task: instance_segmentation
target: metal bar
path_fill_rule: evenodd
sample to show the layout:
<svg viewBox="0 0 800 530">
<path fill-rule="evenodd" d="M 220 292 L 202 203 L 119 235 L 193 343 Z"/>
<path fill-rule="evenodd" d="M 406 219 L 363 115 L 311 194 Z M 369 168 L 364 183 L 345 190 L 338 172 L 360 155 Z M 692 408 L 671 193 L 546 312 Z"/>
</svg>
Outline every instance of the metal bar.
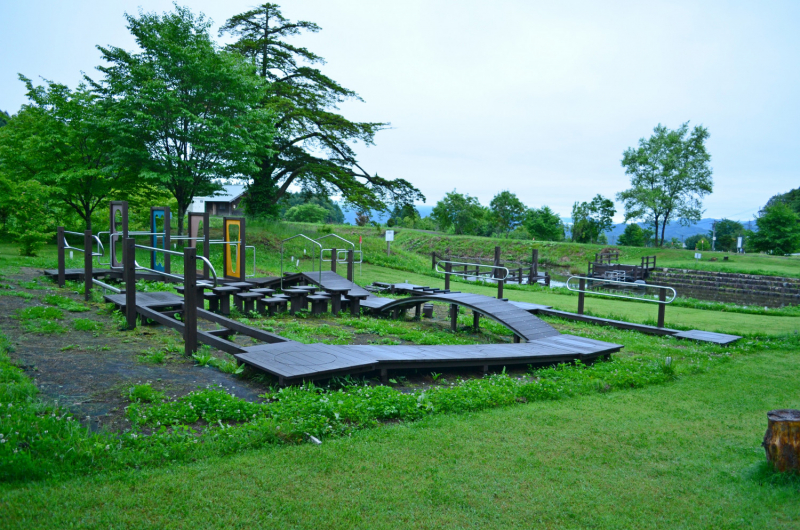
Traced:
<svg viewBox="0 0 800 530">
<path fill-rule="evenodd" d="M 152 251 L 156 251 L 161 252 L 165 254 L 173 255 L 184 256 L 184 253 L 176 251 L 168 250 L 156 247 L 152 247 L 144 245 L 140 245 L 136 244 L 135 247 L 138 248 Z"/>
<path fill-rule="evenodd" d="M 93 254 L 90 252 L 84 252 L 84 288 L 85 292 L 84 295 L 85 301 L 89 301 L 91 297 L 92 279 L 93 276 L 92 271 Z M 86 230 L 84 234 L 84 242 L 85 248 L 91 248 L 92 236 L 92 230 Z"/>
<path fill-rule="evenodd" d="M 323 239 L 330 237 L 334 237 L 348 244 L 355 249 L 355 244 L 338 235 L 332 233 L 327 235 L 326 235 L 314 240 L 319 242 Z"/>
<path fill-rule="evenodd" d="M 572 276 L 567 279 L 566 285 L 567 289 L 574 292 L 583 292 L 604 296 L 613 297 L 640 301 L 663 304 L 669 304 L 676 298 L 677 294 L 674 288 L 666 286 L 628 282 L 600 279 L 589 277 Z M 632 288 L 645 288 L 664 289 L 672 292 L 672 297 L 666 297 L 664 301 L 646 298 L 609 293 L 598 291 L 581 289 L 580 284 L 578 289 L 574 288 L 574 285 L 570 285 L 571 280 L 597 281 L 603 284 L 614 284 Z"/>
<path fill-rule="evenodd" d="M 303 234 L 298 234 L 285 239 L 281 241 L 281 289 L 283 289 L 284 267 L 283 268 L 284 254 L 284 244 L 288 241 L 292 240 L 296 238 L 301 237 L 318 246 L 320 248 L 319 267 L 319 283 L 321 286 L 322 274 L 322 265 L 323 249 L 322 244 L 315 240 L 308 237 Z"/>
<path fill-rule="evenodd" d="M 123 293 L 122 292 L 122 290 L 105 283 L 97 279 L 93 278 L 92 279 L 92 283 L 101 287 L 106 290 L 109 290 L 117 294 Z"/>
<path fill-rule="evenodd" d="M 184 293 L 183 314 L 185 351 L 185 355 L 190 356 L 197 351 L 197 283 L 196 277 L 197 273 L 195 264 L 196 258 L 196 247 L 185 247 L 183 252 L 184 260 Z"/>
</svg>

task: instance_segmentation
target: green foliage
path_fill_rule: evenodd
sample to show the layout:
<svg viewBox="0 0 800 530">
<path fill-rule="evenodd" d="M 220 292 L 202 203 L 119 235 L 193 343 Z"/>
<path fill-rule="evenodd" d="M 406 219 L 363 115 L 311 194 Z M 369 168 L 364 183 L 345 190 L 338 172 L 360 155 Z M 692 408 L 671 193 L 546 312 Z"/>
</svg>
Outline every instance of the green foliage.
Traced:
<svg viewBox="0 0 800 530">
<path fill-rule="evenodd" d="M 344 214 L 340 207 L 327 196 L 316 195 L 309 193 L 293 193 L 287 192 L 280 201 L 281 211 L 280 215 L 290 221 L 299 222 L 321 222 L 337 224 L 342 224 L 344 221 Z M 304 206 L 306 205 L 313 205 L 321 208 L 325 210 L 325 216 L 319 221 L 319 214 L 316 214 L 310 218 L 316 220 L 309 220 L 298 218 L 289 218 L 287 213 L 295 207 Z"/>
<path fill-rule="evenodd" d="M 618 238 L 618 245 L 642 247 L 645 245 L 645 240 L 643 232 L 640 226 L 636 223 L 626 224 L 626 227 L 622 235 Z"/>
<path fill-rule="evenodd" d="M 87 229 L 92 229 L 92 215 L 96 208 L 107 201 L 110 195 L 126 189 L 132 185 L 136 170 L 135 165 L 120 163 L 119 152 L 127 147 L 125 140 L 114 133 L 117 123 L 111 108 L 115 103 L 111 100 L 105 100 L 82 84 L 74 91 L 61 84 L 48 82 L 46 87 L 36 86 L 27 78 L 20 76 L 27 88 L 27 95 L 30 100 L 0 134 L 0 171 L 18 183 L 38 182 L 44 189 L 39 192 L 42 197 L 46 195 L 61 207 L 72 211 L 82 219 Z M 39 225 L 25 218 L 32 228 Z M 48 203 L 44 201 L 37 201 L 38 208 Z M 17 208 L 22 207 L 22 199 L 17 199 Z"/>
<path fill-rule="evenodd" d="M 713 191 L 712 171 L 709 166 L 710 156 L 706 150 L 705 143 L 709 136 L 707 129 L 697 125 L 689 134 L 689 125 L 688 121 L 673 131 L 660 124 L 654 128 L 654 133 L 649 139 L 641 138 L 638 149 L 629 148 L 623 153 L 622 165 L 631 177 L 631 188 L 617 194 L 617 200 L 623 202 L 625 210 L 625 220 L 640 219 L 653 224 L 656 246 L 663 244 L 666 225 L 674 218 L 678 218 L 682 224 L 687 226 L 700 220 L 702 213 L 702 198 Z"/>
<path fill-rule="evenodd" d="M 325 222 L 329 214 L 328 210 L 315 204 L 302 204 L 300 205 L 291 207 L 285 214 L 285 220 L 293 222 L 298 222 L 321 223 Z"/>
<path fill-rule="evenodd" d="M 37 333 L 65 333 L 68 329 L 56 321 L 64 319 L 63 312 L 59 309 L 54 307 L 38 306 L 33 306 L 22 309 L 16 311 L 16 317 L 21 321 L 23 329 L 28 332 Z"/>
<path fill-rule="evenodd" d="M 444 198 L 437 202 L 432 211 L 431 216 L 443 231 L 451 231 L 456 234 L 484 235 L 491 220 L 489 212 L 485 207 L 481 206 L 477 198 L 457 193 L 455 190 L 446 194 Z"/>
<path fill-rule="evenodd" d="M 167 361 L 168 352 L 163 349 L 155 348 L 149 348 L 137 355 L 137 361 L 142 363 L 155 364 L 162 364 Z"/>
<path fill-rule="evenodd" d="M 716 235 L 715 250 L 722 251 L 735 251 L 737 248 L 737 237 L 744 235 L 745 230 L 742 224 L 736 221 L 726 219 L 722 219 L 715 224 Z M 713 239 L 714 232 L 713 230 L 708 233 L 709 240 Z"/>
<path fill-rule="evenodd" d="M 534 240 L 547 241 L 563 241 L 565 237 L 564 225 L 559 216 L 546 205 L 539 209 L 531 208 L 525 214 L 523 225 L 525 229 Z"/>
<path fill-rule="evenodd" d="M 800 250 L 800 216 L 784 203 L 777 201 L 774 205 L 768 206 L 762 214 L 755 220 L 759 230 L 747 239 L 747 246 L 753 250 L 781 254 L 789 254 Z"/>
<path fill-rule="evenodd" d="M 90 319 L 78 318 L 73 320 L 72 324 L 75 330 L 80 331 L 95 331 L 99 330 L 103 328 L 103 324 L 101 322 Z"/>
<path fill-rule="evenodd" d="M 70 312 L 83 312 L 90 311 L 88 307 L 82 303 L 62 295 L 49 294 L 44 297 L 44 302 Z"/>
<path fill-rule="evenodd" d="M 790 207 L 794 212 L 800 215 L 800 186 L 785 193 L 776 195 L 770 198 L 765 207 L 764 210 L 780 201 Z M 763 209 L 761 213 L 763 213 Z"/>
<path fill-rule="evenodd" d="M 286 20 L 277 4 L 264 4 L 230 18 L 219 31 L 239 38 L 227 48 L 240 54 L 256 65 L 259 74 L 267 81 L 258 94 L 265 108 L 276 116 L 277 132 L 270 146 L 271 152 L 260 158 L 258 172 L 254 174 L 245 206 L 250 215 L 275 215 L 275 205 L 293 184 L 322 196 L 341 195 L 346 204 L 364 210 L 386 210 L 387 202 L 408 203 L 425 199 L 418 189 L 402 178 L 391 180 L 367 173 L 358 163 L 352 144 L 358 142 L 368 145 L 373 144 L 375 134 L 389 124 L 373 122 L 352 122 L 336 112 L 338 104 L 348 100 L 361 100 L 356 93 L 343 87 L 312 66 L 324 60 L 307 49 L 293 45 L 285 40 L 304 31 L 317 32 L 321 29 L 314 22 Z"/>
<path fill-rule="evenodd" d="M 3 156 L 3 145 L 4 139 L 0 136 L 0 210 L 4 210 L 4 230 L 10 233 L 19 244 L 19 255 L 26 257 L 36 257 L 39 250 L 45 242 L 55 234 L 55 230 L 50 188 L 35 180 L 21 180 L 5 171 L 9 160 Z M 14 126 L 7 126 L 0 129 L 0 135 L 8 130 L 12 130 Z M 9 174 L 9 178 L 4 180 L 3 173 Z"/>
<path fill-rule="evenodd" d="M 259 170 L 257 162 L 267 155 L 272 133 L 273 116 L 259 105 L 264 85 L 249 62 L 237 54 L 217 50 L 208 32 L 211 23 L 201 15 L 196 16 L 187 8 L 176 6 L 174 12 L 162 15 L 144 13 L 137 17 L 126 15 L 128 26 L 141 52 L 132 53 L 116 47 L 98 47 L 109 66 L 97 67 L 106 76 L 96 87 L 105 97 L 115 100 L 115 118 L 120 122 L 120 134 L 145 148 L 128 154 L 130 159 L 145 165 L 145 174 L 171 192 L 177 202 L 178 232 L 182 232 L 184 215 L 194 196 L 211 195 L 221 187 L 214 179 L 229 177 L 241 178 L 256 174 Z"/>
<path fill-rule="evenodd" d="M 515 194 L 507 190 L 499 193 L 490 201 L 490 209 L 495 225 L 499 231 L 508 235 L 511 231 L 522 223 L 527 209 Z"/>
<path fill-rule="evenodd" d="M 572 210 L 572 218 L 571 239 L 576 242 L 585 243 L 598 242 L 600 235 L 612 228 L 612 218 L 616 211 L 612 201 L 599 194 L 593 198 L 591 202 L 574 203 Z"/>
<path fill-rule="evenodd" d="M 132 402 L 139 402 L 152 403 L 164 401 L 166 400 L 166 396 L 165 392 L 154 389 L 150 383 L 135 385 L 128 389 L 127 393 L 122 394 Z"/>
</svg>

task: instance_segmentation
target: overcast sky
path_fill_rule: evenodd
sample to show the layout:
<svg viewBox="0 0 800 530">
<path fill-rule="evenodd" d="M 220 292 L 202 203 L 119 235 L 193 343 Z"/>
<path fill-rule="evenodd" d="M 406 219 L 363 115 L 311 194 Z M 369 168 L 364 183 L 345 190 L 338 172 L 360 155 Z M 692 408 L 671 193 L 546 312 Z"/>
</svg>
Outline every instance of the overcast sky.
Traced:
<svg viewBox="0 0 800 530">
<path fill-rule="evenodd" d="M 342 106 L 343 113 L 352 120 L 391 122 L 392 128 L 377 135 L 375 146 L 358 149 L 363 168 L 387 178 L 403 177 L 419 187 L 431 205 L 452 189 L 478 197 L 484 205 L 500 190 L 510 189 L 531 207 L 547 205 L 567 217 L 575 200 L 590 200 L 597 192 L 611 198 L 630 183 L 619 163 L 624 150 L 650 134 L 658 122 L 675 129 L 686 121 L 709 128 L 715 192 L 705 200 L 706 217 L 748 219 L 774 194 L 800 186 L 800 66 L 800 2 L 624 1 L 439 1 L 295 0 L 282 4 L 285 17 L 317 22 L 323 30 L 296 40 L 327 60 L 323 71 L 365 99 Z M 14 114 L 26 100 L 17 73 L 77 85 L 82 71 L 97 77 L 94 67 L 100 62 L 96 44 L 134 48 L 123 18 L 123 12 L 172 10 L 169 1 L 25 0 L 0 3 L 0 108 Z M 255 2 L 197 0 L 186 4 L 210 17 L 217 28 L 229 17 L 250 8 Z"/>
</svg>

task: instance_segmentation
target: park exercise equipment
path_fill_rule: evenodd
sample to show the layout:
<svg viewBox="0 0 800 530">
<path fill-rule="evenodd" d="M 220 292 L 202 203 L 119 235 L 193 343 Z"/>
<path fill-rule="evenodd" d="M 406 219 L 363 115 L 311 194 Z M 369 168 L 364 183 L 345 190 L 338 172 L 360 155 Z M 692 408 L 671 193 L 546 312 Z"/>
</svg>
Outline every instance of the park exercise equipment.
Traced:
<svg viewBox="0 0 800 530">
<path fill-rule="evenodd" d="M 436 263 L 435 268 L 436 272 L 444 274 L 446 291 L 450 289 L 450 280 L 451 276 L 470 278 L 479 278 L 486 276 L 492 279 L 496 282 L 498 291 L 497 298 L 502 300 L 503 296 L 503 287 L 506 279 L 509 275 L 509 269 L 503 266 L 493 265 L 485 265 L 477 263 L 472 263 L 442 260 Z M 463 266 L 463 272 L 454 272 L 454 267 Z M 480 268 L 487 268 L 491 270 L 485 272 L 481 272 Z"/>
<path fill-rule="evenodd" d="M 676 299 L 676 290 L 670 287 L 646 284 L 641 282 L 629 282 L 606 279 L 601 279 L 579 276 L 571 276 L 566 283 L 567 290 L 579 293 L 578 306 L 578 315 L 584 315 L 585 294 L 589 293 L 598 295 L 659 304 L 657 326 L 659 328 L 665 328 L 665 306 Z M 648 295 L 646 291 L 653 291 L 653 295 Z"/>
<path fill-rule="evenodd" d="M 354 282 L 354 265 L 363 263 L 363 251 L 355 249 L 354 243 L 336 234 L 330 234 L 314 239 L 304 234 L 298 234 L 282 240 L 280 249 L 281 273 L 281 287 L 283 287 L 283 280 L 286 275 L 284 265 L 286 257 L 286 243 L 298 239 L 306 244 L 315 246 L 311 262 L 311 272 L 317 274 L 316 283 L 321 284 L 323 280 L 323 263 L 330 263 L 330 271 L 337 272 L 337 264 L 347 265 L 347 281 Z M 321 241 L 329 237 L 333 237 L 352 247 L 348 249 L 326 248 Z M 301 258 L 289 255 L 290 264 L 299 270 Z M 307 248 L 303 248 L 303 253 L 307 255 Z M 327 252 L 330 258 L 324 257 Z M 355 259 L 356 254 L 359 260 Z"/>
</svg>

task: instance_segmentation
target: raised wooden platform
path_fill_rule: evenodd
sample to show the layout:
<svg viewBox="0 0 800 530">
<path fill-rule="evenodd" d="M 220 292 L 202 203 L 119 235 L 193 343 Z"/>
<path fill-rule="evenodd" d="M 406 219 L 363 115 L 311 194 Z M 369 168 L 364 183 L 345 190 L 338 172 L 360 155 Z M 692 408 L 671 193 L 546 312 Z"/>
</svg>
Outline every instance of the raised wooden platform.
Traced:
<svg viewBox="0 0 800 530">
<path fill-rule="evenodd" d="M 385 375 L 384 370 L 411 369 L 428 369 L 448 367 L 479 367 L 568 362 L 580 359 L 587 362 L 619 351 L 623 346 L 580 337 L 559 334 L 521 344 L 508 344 L 423 346 L 413 345 L 391 346 L 345 346 L 318 344 L 280 343 L 245 347 L 246 352 L 234 355 L 240 361 L 278 377 L 280 383 L 326 378 L 341 374 L 348 374 L 379 370 Z"/>
<path fill-rule="evenodd" d="M 183 305 L 183 297 L 170 292 L 136 292 L 136 307 L 143 307 L 153 309 L 158 309 L 169 308 Z M 105 301 L 116 305 L 119 310 L 124 310 L 126 303 L 126 294 L 104 295 Z"/>
<path fill-rule="evenodd" d="M 538 339 L 559 335 L 558 331 L 551 326 L 529 312 L 505 301 L 478 294 L 452 292 L 439 294 L 416 294 L 410 297 L 399 299 L 385 305 L 381 308 L 382 312 L 401 307 L 417 305 L 427 302 L 446 303 L 465 307 L 502 324 L 511 330 L 521 338 L 529 342 Z"/>
<path fill-rule="evenodd" d="M 694 340 L 702 342 L 708 342 L 723 345 L 731 344 L 742 338 L 741 336 L 695 330 L 677 332 L 672 336 L 682 339 Z"/>
</svg>

